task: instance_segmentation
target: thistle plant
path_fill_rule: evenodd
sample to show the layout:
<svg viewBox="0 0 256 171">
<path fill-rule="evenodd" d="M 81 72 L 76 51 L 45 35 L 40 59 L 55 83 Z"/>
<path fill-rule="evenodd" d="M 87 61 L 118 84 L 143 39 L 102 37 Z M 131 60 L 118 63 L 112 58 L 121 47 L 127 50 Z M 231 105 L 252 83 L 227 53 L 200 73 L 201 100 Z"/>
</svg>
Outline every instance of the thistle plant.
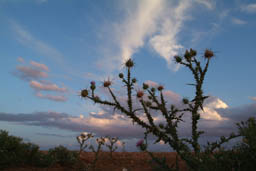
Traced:
<svg viewBox="0 0 256 171">
<path fill-rule="evenodd" d="M 123 141 L 121 142 L 122 152 L 126 152 L 125 147 L 125 142 Z"/>
<path fill-rule="evenodd" d="M 89 147 L 95 155 L 94 161 L 92 163 L 92 170 L 95 170 L 96 164 L 99 158 L 99 154 L 102 148 L 102 147 L 105 143 L 105 138 L 103 137 L 99 137 L 101 138 L 96 138 L 96 141 L 98 145 L 96 150 L 93 145 L 90 145 Z"/>
<path fill-rule="evenodd" d="M 132 122 L 137 124 L 144 128 L 147 133 L 153 134 L 156 138 L 155 144 L 162 141 L 176 151 L 178 156 L 187 163 L 187 166 L 192 170 L 198 170 L 200 164 L 202 160 L 201 155 L 202 149 L 199 143 L 199 138 L 204 132 L 198 129 L 198 122 L 201 116 L 199 112 L 203 110 L 203 103 L 208 96 L 205 96 L 203 92 L 203 85 L 210 62 L 214 56 L 214 52 L 206 48 L 202 61 L 197 58 L 197 52 L 191 48 L 190 50 L 186 50 L 183 56 L 175 56 L 174 58 L 176 63 L 181 65 L 188 69 L 193 74 L 194 83 L 188 84 L 195 88 L 195 94 L 192 100 L 185 98 L 181 101 L 185 104 L 180 109 L 173 105 L 168 106 L 164 96 L 164 86 L 152 87 L 145 83 L 143 83 L 141 90 L 135 92 L 135 83 L 137 83 L 137 79 L 131 76 L 131 72 L 134 66 L 134 62 L 132 59 L 128 59 L 125 63 L 126 70 L 126 74 L 120 72 L 119 77 L 126 88 L 127 100 L 126 102 L 128 107 L 120 102 L 117 97 L 112 88 L 112 82 L 108 80 L 103 82 L 103 87 L 110 93 L 111 100 L 104 100 L 94 94 L 97 88 L 95 82 L 91 82 L 91 86 L 90 89 L 85 89 L 81 91 L 81 96 L 98 104 L 110 106 L 131 118 Z M 178 124 L 183 121 L 183 115 L 185 112 L 190 113 L 192 122 L 191 137 L 185 138 L 181 138 L 178 134 Z M 208 153 L 211 153 L 222 144 L 240 135 L 233 134 L 227 138 L 222 137 L 220 142 L 213 143 L 209 143 Z M 152 113 L 161 113 L 167 123 L 164 124 L 158 124 L 154 121 Z M 137 116 L 141 113 L 145 113 L 147 121 L 146 122 Z M 135 97 L 140 106 L 134 105 Z"/>
<path fill-rule="evenodd" d="M 112 160 L 113 156 L 112 154 L 114 154 L 112 153 L 116 151 L 118 147 L 117 146 L 113 146 L 117 143 L 118 139 L 118 137 L 113 137 L 111 138 L 110 136 L 106 136 L 107 141 L 111 144 L 105 144 L 110 151 L 110 156 Z"/>
<path fill-rule="evenodd" d="M 88 144 L 85 144 L 87 140 L 94 137 L 95 136 L 91 133 L 81 133 L 80 136 L 77 136 L 77 140 L 80 146 L 79 154 L 81 154 L 81 152 L 85 150 L 88 146 Z"/>
</svg>

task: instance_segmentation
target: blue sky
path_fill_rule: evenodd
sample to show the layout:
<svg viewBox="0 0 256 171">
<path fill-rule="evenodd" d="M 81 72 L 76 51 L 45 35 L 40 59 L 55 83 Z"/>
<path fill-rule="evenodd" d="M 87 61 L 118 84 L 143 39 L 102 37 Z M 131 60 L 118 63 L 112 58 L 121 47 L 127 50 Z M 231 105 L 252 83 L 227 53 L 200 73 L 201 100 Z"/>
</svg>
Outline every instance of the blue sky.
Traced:
<svg viewBox="0 0 256 171">
<path fill-rule="evenodd" d="M 0 129 L 6 129 L 12 134 L 22 137 L 26 140 L 36 143 L 45 148 L 62 144 L 71 147 L 77 146 L 75 136 L 82 132 L 93 132 L 97 135 L 111 134 L 131 143 L 129 149 L 133 150 L 135 139 L 140 137 L 143 131 L 138 127 L 133 127 L 128 118 L 123 118 L 126 122 L 120 120 L 121 114 L 112 115 L 111 109 L 93 104 L 79 97 L 79 91 L 84 88 L 88 88 L 91 80 L 95 80 L 99 86 L 103 81 L 109 78 L 115 82 L 115 88 L 119 86 L 117 74 L 123 69 L 122 64 L 127 58 L 132 57 L 135 61 L 134 75 L 139 81 L 138 86 L 147 81 L 152 85 L 159 83 L 164 85 L 167 90 L 166 95 L 172 102 L 177 103 L 184 97 L 193 97 L 193 89 L 185 84 L 193 82 L 192 75 L 186 68 L 176 65 L 173 61 L 173 55 L 182 54 L 186 49 L 193 48 L 197 50 L 199 59 L 207 47 L 215 52 L 215 58 L 212 59 L 204 86 L 205 94 L 212 96 L 206 103 L 207 109 L 202 120 L 202 128 L 207 129 L 211 132 L 211 128 L 223 128 L 223 125 L 227 125 L 226 130 L 230 132 L 234 130 L 234 123 L 256 114 L 256 95 L 255 91 L 256 83 L 254 76 L 256 72 L 255 36 L 256 20 L 256 1 L 242 0 L 223 1 L 219 0 L 182 0 L 178 2 L 173 0 L 110 0 L 106 1 L 78 0 L 74 1 L 66 0 L 0 0 L 0 57 L 2 62 L 0 64 L 2 81 L 0 85 L 1 90 L 0 105 Z M 104 94 L 103 87 L 99 92 Z M 164 148 L 160 146 L 155 149 Z M 212 134 L 208 136 L 218 136 Z"/>
</svg>

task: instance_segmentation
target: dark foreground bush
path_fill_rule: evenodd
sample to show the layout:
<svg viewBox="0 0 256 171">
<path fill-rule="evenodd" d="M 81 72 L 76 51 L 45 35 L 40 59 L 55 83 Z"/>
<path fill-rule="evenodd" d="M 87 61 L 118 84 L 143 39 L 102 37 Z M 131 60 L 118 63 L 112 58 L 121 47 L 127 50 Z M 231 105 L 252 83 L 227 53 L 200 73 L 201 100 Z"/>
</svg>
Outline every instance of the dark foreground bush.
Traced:
<svg viewBox="0 0 256 171">
<path fill-rule="evenodd" d="M 0 131 L 0 170 L 5 168 L 16 167 L 20 167 L 26 165 L 26 166 L 43 167 L 48 167 L 53 165 L 58 164 L 62 166 L 70 166 L 74 164 L 78 161 L 78 155 L 76 152 L 72 152 L 62 146 L 56 147 L 54 149 L 50 149 L 48 153 L 43 153 L 39 151 L 39 146 L 36 145 L 31 143 L 24 143 L 22 139 L 22 138 L 17 137 L 9 135 L 7 131 L 1 130 Z"/>
<path fill-rule="evenodd" d="M 50 149 L 48 153 L 49 158 L 51 158 L 53 162 L 61 165 L 62 166 L 71 166 L 75 164 L 78 160 L 78 153 L 76 152 L 69 151 L 68 149 L 60 145 L 60 146 L 53 148 L 55 149 Z"/>
<path fill-rule="evenodd" d="M 29 163 L 35 166 L 40 159 L 40 156 L 39 147 L 36 145 L 29 143 L 23 143 L 21 138 L 13 136 L 8 135 L 7 131 L 0 130 L 0 168 L 10 167 L 15 166 L 24 165 Z"/>
</svg>

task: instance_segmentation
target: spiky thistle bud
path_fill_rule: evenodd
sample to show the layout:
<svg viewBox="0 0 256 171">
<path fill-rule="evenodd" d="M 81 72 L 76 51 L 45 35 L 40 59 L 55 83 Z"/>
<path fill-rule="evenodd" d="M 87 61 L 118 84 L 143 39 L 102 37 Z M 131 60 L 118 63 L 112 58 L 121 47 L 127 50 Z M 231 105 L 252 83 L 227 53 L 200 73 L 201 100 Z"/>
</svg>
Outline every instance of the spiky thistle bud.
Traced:
<svg viewBox="0 0 256 171">
<path fill-rule="evenodd" d="M 125 62 L 125 66 L 128 68 L 130 68 L 134 66 L 134 63 L 132 59 L 131 58 L 129 59 Z"/>
<path fill-rule="evenodd" d="M 191 59 L 191 55 L 189 51 L 187 50 L 186 49 L 184 56 L 188 61 Z"/>
<path fill-rule="evenodd" d="M 119 78 L 123 79 L 122 78 L 124 77 L 123 73 L 119 73 Z"/>
<path fill-rule="evenodd" d="M 94 99 L 95 101 L 99 101 L 100 100 L 99 96 L 95 96 Z"/>
<path fill-rule="evenodd" d="M 93 81 L 91 81 L 91 87 L 90 85 L 91 90 L 94 90 L 96 87 L 96 83 Z"/>
<path fill-rule="evenodd" d="M 153 104 L 149 101 L 145 101 L 147 102 L 145 103 L 147 107 L 149 107 Z"/>
<path fill-rule="evenodd" d="M 144 83 L 143 84 L 143 89 L 145 89 L 145 90 L 149 88 L 148 84 Z"/>
<path fill-rule="evenodd" d="M 182 62 L 182 58 L 179 56 L 174 56 L 176 62 L 178 63 Z"/>
<path fill-rule="evenodd" d="M 190 101 L 186 98 L 182 98 L 184 99 L 182 100 L 184 104 L 188 104 L 189 102 Z"/>
<path fill-rule="evenodd" d="M 197 51 L 192 49 L 191 47 L 190 51 L 190 55 L 193 57 L 197 55 Z"/>
<path fill-rule="evenodd" d="M 133 78 L 132 81 L 134 83 L 136 83 L 137 82 L 136 78 Z"/>
<path fill-rule="evenodd" d="M 161 122 L 159 125 L 159 128 L 163 129 L 164 127 L 164 126 Z"/>
<path fill-rule="evenodd" d="M 153 87 L 151 89 L 152 92 L 155 92 L 156 89 Z"/>
<path fill-rule="evenodd" d="M 208 49 L 206 49 L 204 55 L 205 58 L 209 59 L 213 57 L 214 55 L 213 51 L 212 51 Z"/>
<path fill-rule="evenodd" d="M 88 96 L 89 93 L 87 89 L 83 89 L 80 94 L 82 98 L 83 96 L 84 98 Z"/>
</svg>

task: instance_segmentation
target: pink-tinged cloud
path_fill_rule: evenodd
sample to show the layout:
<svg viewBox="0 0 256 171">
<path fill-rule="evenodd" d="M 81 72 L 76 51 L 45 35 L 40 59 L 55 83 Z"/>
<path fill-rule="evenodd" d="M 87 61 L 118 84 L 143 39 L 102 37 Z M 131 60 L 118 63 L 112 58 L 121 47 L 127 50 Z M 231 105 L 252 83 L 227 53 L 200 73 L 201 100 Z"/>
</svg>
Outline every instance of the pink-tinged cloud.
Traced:
<svg viewBox="0 0 256 171">
<path fill-rule="evenodd" d="M 37 79 L 44 78 L 48 77 L 48 74 L 46 72 L 40 71 L 36 69 L 30 67 L 24 66 L 18 66 L 16 67 L 17 71 L 14 74 L 24 80 L 28 80 Z"/>
<path fill-rule="evenodd" d="M 250 97 L 251 100 L 256 101 L 256 97 Z"/>
<path fill-rule="evenodd" d="M 24 59 L 22 57 L 18 57 L 17 60 L 18 62 L 23 63 L 24 63 Z"/>
<path fill-rule="evenodd" d="M 40 98 L 51 100 L 59 102 L 63 102 L 67 101 L 67 98 L 65 96 L 59 95 L 43 95 L 43 94 L 39 92 L 35 94 L 37 95 L 36 96 Z"/>
<path fill-rule="evenodd" d="M 37 81 L 33 80 L 31 81 L 30 82 L 30 87 L 34 88 L 36 90 L 52 91 L 65 92 L 67 92 L 67 89 L 65 88 L 61 88 L 56 85 L 57 84 L 45 83 L 41 83 Z"/>
<path fill-rule="evenodd" d="M 30 61 L 30 64 L 35 67 L 42 70 L 47 71 L 49 70 L 47 66 L 44 64 L 39 63 L 34 61 Z"/>
</svg>

